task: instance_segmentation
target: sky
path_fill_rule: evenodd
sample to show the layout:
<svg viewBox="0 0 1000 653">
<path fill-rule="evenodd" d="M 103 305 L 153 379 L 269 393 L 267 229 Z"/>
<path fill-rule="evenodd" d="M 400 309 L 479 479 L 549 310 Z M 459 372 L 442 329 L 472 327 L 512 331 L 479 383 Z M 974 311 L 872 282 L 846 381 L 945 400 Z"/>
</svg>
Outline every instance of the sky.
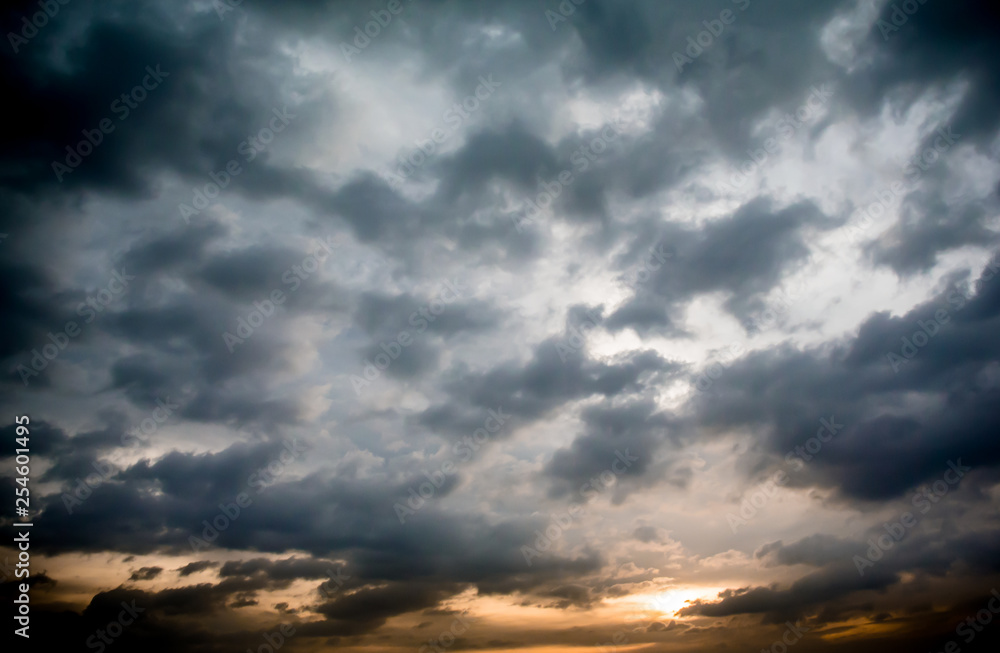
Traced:
<svg viewBox="0 0 1000 653">
<path fill-rule="evenodd" d="M 34 0 L 5 3 L 0 54 L 7 129 L 0 143 L 0 290 L 2 591 L 17 650 L 326 652 L 754 652 L 995 651 L 1000 632 L 1000 322 L 1000 7 L 986 0 L 495 0 Z"/>
</svg>

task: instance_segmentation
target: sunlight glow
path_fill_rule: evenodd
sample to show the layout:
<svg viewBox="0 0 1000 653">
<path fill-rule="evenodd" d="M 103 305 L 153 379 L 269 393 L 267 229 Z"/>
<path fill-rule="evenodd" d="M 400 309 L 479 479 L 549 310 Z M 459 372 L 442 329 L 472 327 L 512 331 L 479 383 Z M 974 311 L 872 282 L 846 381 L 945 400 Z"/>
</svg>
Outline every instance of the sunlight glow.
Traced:
<svg viewBox="0 0 1000 653">
<path fill-rule="evenodd" d="M 699 600 L 706 602 L 716 600 L 718 596 L 725 588 L 709 588 L 698 586 L 665 586 L 661 590 L 631 595 L 614 602 L 622 607 L 634 612 L 636 620 L 665 618 L 674 619 L 684 619 L 689 618 L 676 613 Z"/>
</svg>

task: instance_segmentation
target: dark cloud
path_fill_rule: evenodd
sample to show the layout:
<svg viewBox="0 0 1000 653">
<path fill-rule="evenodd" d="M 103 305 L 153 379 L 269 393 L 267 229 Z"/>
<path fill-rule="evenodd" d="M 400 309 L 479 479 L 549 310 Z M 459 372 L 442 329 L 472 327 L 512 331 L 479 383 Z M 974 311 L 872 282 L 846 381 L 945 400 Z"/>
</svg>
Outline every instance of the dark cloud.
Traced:
<svg viewBox="0 0 1000 653">
<path fill-rule="evenodd" d="M 143 567 L 132 573 L 129 579 L 131 581 L 143 581 L 155 579 L 158 576 L 163 572 L 163 568 L 159 567 Z"/>
<path fill-rule="evenodd" d="M 398 13 L 379 13 L 385 3 L 258 0 L 252 3 L 72 2 L 19 42 L 39 3 L 17 0 L 2 13 L 9 47 L 0 52 L 9 126 L 0 154 L 0 292 L 7 415 L 30 415 L 32 554 L 33 630 L 44 649 L 78 649 L 134 602 L 139 616 L 114 642 L 115 650 L 256 651 L 283 622 L 296 631 L 288 650 L 423 645 L 474 604 L 538 609 L 569 624 L 517 632 L 493 622 L 461 637 L 455 648 L 587 646 L 603 639 L 605 601 L 686 587 L 729 587 L 715 599 L 691 602 L 670 622 L 657 617 L 626 628 L 629 646 L 704 649 L 772 641 L 774 626 L 802 619 L 816 635 L 800 649 L 900 650 L 945 644 L 958 619 L 982 609 L 985 585 L 1000 577 L 996 520 L 999 285 L 995 257 L 982 269 L 982 254 L 996 247 L 1000 11 L 985 0 L 867 4 L 836 0 L 776 5 L 738 0 L 699 2 L 403 2 Z M 788 504 L 811 502 L 796 521 L 762 519 L 732 538 L 715 532 L 729 501 L 781 470 Z M 924 520 L 864 575 L 852 558 L 955 467 L 963 472 Z M 793 274 L 836 287 L 807 297 L 771 331 L 740 329 Z M 893 188 L 892 205 L 845 243 L 835 272 L 817 260 L 873 200 Z M 742 186 L 717 183 L 791 125 L 792 138 Z M 687 387 L 730 336 L 746 346 L 706 387 Z M 586 504 L 586 512 L 531 561 L 524 556 L 564 511 Z M 100 588 L 60 571 L 69 558 L 107 567 Z M 386 356 L 388 380 L 352 394 L 348 386 Z M 85 308 L 120 273 L 131 279 L 107 306 Z M 482 429 L 495 441 L 464 459 L 455 453 Z M 152 420 L 155 428 L 133 448 L 127 436 Z M 22 435 L 8 417 L 0 433 L 10 443 Z M 943 130 L 957 137 L 927 161 Z M 499 82 L 486 99 L 475 95 L 484 78 Z M 819 109 L 807 103 L 818 87 L 829 90 Z M 8 475 L 0 485 L 7 497 L 22 486 Z M 18 592 L 5 565 L 2 595 Z M 71 321 L 82 333 L 58 344 Z"/>
<path fill-rule="evenodd" d="M 798 456 L 808 467 L 808 477 L 792 474 L 793 484 L 829 485 L 845 496 L 871 500 L 892 498 L 945 472 L 949 460 L 974 461 L 975 467 L 997 465 L 997 449 L 986 435 L 997 426 L 990 408 L 998 391 L 990 381 L 971 382 L 994 364 L 999 354 L 992 335 L 1000 306 L 993 274 L 988 268 L 975 286 L 980 290 L 969 297 L 969 288 L 950 286 L 900 318 L 883 313 L 874 314 L 862 324 L 856 339 L 803 352 L 786 348 L 751 354 L 731 364 L 710 390 L 693 401 L 699 425 L 708 434 L 747 426 L 758 431 L 770 451 L 781 457 L 805 445 L 823 426 L 821 419 L 834 420 L 840 427 L 823 449 L 808 459 Z M 943 400 L 942 407 L 928 410 L 904 410 L 899 400 L 909 392 Z"/>
<path fill-rule="evenodd" d="M 814 566 L 821 566 L 851 557 L 858 549 L 858 543 L 842 540 L 836 537 L 822 534 L 817 534 L 787 545 L 780 540 L 763 545 L 754 554 L 755 558 L 764 560 L 766 565 L 793 565 L 800 564 Z"/>
<path fill-rule="evenodd" d="M 851 76 L 846 86 L 854 104 L 874 114 L 887 102 L 899 113 L 913 106 L 922 90 L 960 83 L 964 90 L 955 98 L 957 105 L 945 126 L 947 131 L 927 130 L 928 136 L 912 156 L 921 158 L 919 168 L 909 167 L 908 172 L 920 173 L 940 157 L 945 162 L 955 161 L 955 150 L 968 145 L 983 153 L 989 150 L 1000 123 L 993 109 L 1000 93 L 1000 79 L 995 68 L 987 63 L 1000 52 L 1000 14 L 993 4 L 979 0 L 961 4 L 923 4 L 911 16 L 893 3 L 885 4 L 865 43 L 872 66 Z M 900 221 L 872 242 L 869 249 L 874 261 L 907 275 L 927 271 L 942 253 L 971 244 L 995 246 L 998 234 L 988 226 L 988 215 L 996 211 L 996 196 L 989 190 L 983 197 L 966 192 L 956 196 L 947 192 L 962 173 L 943 174 L 939 167 L 928 170 L 926 183 L 906 196 Z M 951 140 L 957 145 L 940 147 Z M 949 136 L 946 142 L 940 139 L 943 133 Z"/>
<path fill-rule="evenodd" d="M 637 240 L 623 261 L 623 268 L 638 268 L 647 257 L 657 259 L 650 265 L 649 280 L 639 285 L 633 297 L 609 316 L 605 326 L 613 330 L 631 327 L 641 334 L 656 332 L 679 335 L 683 332 L 676 318 L 684 303 L 703 293 L 726 292 L 725 306 L 738 317 L 746 317 L 751 310 L 761 308 L 761 297 L 774 287 L 796 264 L 804 262 L 809 254 L 808 236 L 836 226 L 836 221 L 823 215 L 815 205 L 804 203 L 777 210 L 764 200 L 754 200 L 726 218 L 716 220 L 697 230 L 674 225 L 663 228 L 652 253 L 648 252 L 649 240 Z M 656 257 L 657 249 L 666 255 Z"/>
<path fill-rule="evenodd" d="M 196 561 L 183 566 L 177 570 L 179 576 L 183 577 L 211 568 L 219 566 L 219 563 L 208 561 Z"/>
<path fill-rule="evenodd" d="M 637 486 L 651 484 L 654 480 L 645 477 L 655 470 L 659 471 L 656 481 L 663 478 L 662 465 L 655 459 L 659 449 L 670 440 L 670 433 L 673 421 L 669 415 L 655 412 L 655 407 L 649 402 L 636 402 L 620 406 L 599 406 L 585 409 L 581 415 L 587 431 L 575 439 L 569 448 L 557 450 L 543 472 L 553 480 L 552 495 L 558 497 L 570 495 L 578 501 L 585 501 L 606 491 L 611 492 L 613 503 L 619 503 Z"/>
<path fill-rule="evenodd" d="M 465 374 L 460 370 L 452 370 L 445 373 L 443 382 L 454 406 L 429 408 L 422 417 L 425 425 L 455 433 L 463 433 L 469 420 L 449 422 L 448 418 L 459 414 L 454 405 L 482 410 L 502 408 L 520 421 L 539 419 L 550 411 L 568 402 L 596 396 L 612 397 L 624 393 L 637 393 L 658 374 L 669 376 L 676 374 L 682 366 L 664 359 L 653 351 L 634 352 L 620 360 L 607 363 L 590 360 L 583 349 L 574 345 L 567 330 L 567 337 L 549 339 L 535 346 L 532 359 L 522 366 L 515 363 L 502 364 L 485 374 Z"/>
</svg>

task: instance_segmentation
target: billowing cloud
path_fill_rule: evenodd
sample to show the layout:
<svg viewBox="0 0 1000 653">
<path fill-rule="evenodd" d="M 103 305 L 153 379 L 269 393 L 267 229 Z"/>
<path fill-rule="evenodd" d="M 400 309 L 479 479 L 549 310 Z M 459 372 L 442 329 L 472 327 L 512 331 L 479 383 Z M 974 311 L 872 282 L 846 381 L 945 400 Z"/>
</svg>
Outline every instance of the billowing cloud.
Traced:
<svg viewBox="0 0 1000 653">
<path fill-rule="evenodd" d="M 114 2 L 9 2 L 0 76 L 8 93 L 8 132 L 0 151 L 0 287 L 4 384 L 0 489 L 19 500 L 0 509 L 5 526 L 31 520 L 31 639 L 44 647 L 160 650 L 493 649 L 603 645 L 688 650 L 771 646 L 795 636 L 796 651 L 945 650 L 949 640 L 991 651 L 991 590 L 1000 584 L 998 391 L 1000 121 L 997 116 L 1000 12 L 988 2 L 825 0 L 811 2 L 507 1 Z M 10 543 L 0 553 L 4 599 L 24 594 Z"/>
</svg>

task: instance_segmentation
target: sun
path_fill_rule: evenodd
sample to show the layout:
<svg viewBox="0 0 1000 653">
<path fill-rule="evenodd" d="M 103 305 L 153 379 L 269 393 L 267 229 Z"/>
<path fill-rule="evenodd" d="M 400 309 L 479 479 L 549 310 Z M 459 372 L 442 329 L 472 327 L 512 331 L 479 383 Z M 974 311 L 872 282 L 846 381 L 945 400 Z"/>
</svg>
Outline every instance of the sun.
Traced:
<svg viewBox="0 0 1000 653">
<path fill-rule="evenodd" d="M 673 617 L 677 616 L 677 612 L 684 608 L 689 606 L 691 601 L 696 600 L 691 592 L 680 590 L 670 590 L 652 596 L 649 602 L 649 607 L 664 614 Z"/>
<path fill-rule="evenodd" d="M 632 595 L 626 600 L 630 605 L 647 617 L 653 615 L 658 618 L 681 619 L 687 618 L 678 614 L 678 612 L 699 600 L 708 601 L 715 599 L 723 588 L 708 588 L 701 586 L 669 586 L 657 591 Z"/>
</svg>

